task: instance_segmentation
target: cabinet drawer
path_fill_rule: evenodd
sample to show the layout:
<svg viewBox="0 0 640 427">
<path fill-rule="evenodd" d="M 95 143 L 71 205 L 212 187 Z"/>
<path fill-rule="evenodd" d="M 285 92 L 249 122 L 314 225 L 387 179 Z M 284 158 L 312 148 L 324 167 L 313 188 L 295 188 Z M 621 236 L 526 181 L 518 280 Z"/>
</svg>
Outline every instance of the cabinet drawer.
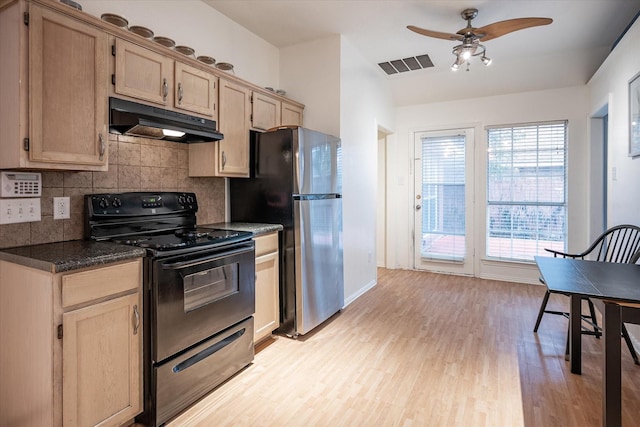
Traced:
<svg viewBox="0 0 640 427">
<path fill-rule="evenodd" d="M 255 237 L 255 256 L 258 257 L 262 255 L 278 251 L 278 232 L 268 234 Z"/>
<path fill-rule="evenodd" d="M 112 295 L 131 290 L 137 290 L 141 281 L 141 259 L 136 261 L 104 267 L 96 269 L 73 273 L 62 276 L 62 306 L 67 307 L 87 302 Z"/>
</svg>

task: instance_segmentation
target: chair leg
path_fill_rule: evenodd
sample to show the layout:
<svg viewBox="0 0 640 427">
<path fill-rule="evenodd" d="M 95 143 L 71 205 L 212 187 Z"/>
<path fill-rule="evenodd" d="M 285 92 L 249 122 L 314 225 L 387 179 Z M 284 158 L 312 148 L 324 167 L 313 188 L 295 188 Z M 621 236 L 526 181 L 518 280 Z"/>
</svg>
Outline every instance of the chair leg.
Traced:
<svg viewBox="0 0 640 427">
<path fill-rule="evenodd" d="M 546 290 L 545 294 L 542 301 L 537 319 L 535 325 L 534 330 L 533 328 L 534 333 L 537 333 L 542 317 L 544 314 L 548 300 L 550 296 L 550 294 L 549 290 Z"/>
<path fill-rule="evenodd" d="M 640 360 L 639 362 L 638 356 L 632 343 L 627 331 L 626 327 L 624 323 L 622 323 L 622 335 L 628 347 L 635 364 L 640 366 Z"/>
<path fill-rule="evenodd" d="M 571 330 L 570 323 L 569 324 L 567 328 L 566 342 L 565 353 L 565 360 L 568 361 L 570 360 L 570 354 L 569 356 L 570 350 L 570 328 Z"/>
<path fill-rule="evenodd" d="M 594 307 L 593 303 L 591 299 L 587 298 L 590 313 L 590 317 L 593 324 L 593 331 L 596 338 L 599 339 L 601 335 L 600 329 L 597 323 L 597 321 Z"/>
</svg>

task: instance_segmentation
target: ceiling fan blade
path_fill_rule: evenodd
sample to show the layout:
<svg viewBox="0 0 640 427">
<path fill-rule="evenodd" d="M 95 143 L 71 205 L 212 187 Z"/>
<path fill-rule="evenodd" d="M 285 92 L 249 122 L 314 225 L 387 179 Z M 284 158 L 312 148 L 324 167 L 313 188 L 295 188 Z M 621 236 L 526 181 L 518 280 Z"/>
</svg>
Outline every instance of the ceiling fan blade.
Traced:
<svg viewBox="0 0 640 427">
<path fill-rule="evenodd" d="M 459 34 L 441 32 L 429 30 L 410 25 L 406 27 L 412 31 L 425 36 L 431 37 L 448 40 L 463 40 L 463 36 Z"/>
<path fill-rule="evenodd" d="M 501 21 L 481 27 L 476 29 L 475 33 L 479 36 L 482 42 L 490 40 L 512 32 L 532 27 L 551 24 L 553 20 L 549 18 L 520 18 L 516 19 L 513 19 Z"/>
</svg>

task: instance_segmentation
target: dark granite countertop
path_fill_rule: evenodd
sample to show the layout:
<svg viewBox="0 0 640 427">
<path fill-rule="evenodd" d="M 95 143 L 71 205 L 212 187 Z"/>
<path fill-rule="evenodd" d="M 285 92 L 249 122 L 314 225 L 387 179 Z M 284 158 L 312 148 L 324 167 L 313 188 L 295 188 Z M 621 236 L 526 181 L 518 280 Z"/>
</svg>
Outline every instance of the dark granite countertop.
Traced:
<svg viewBox="0 0 640 427">
<path fill-rule="evenodd" d="M 11 262 L 25 266 L 55 273 L 73 270 L 145 256 L 145 249 L 108 242 L 100 242 L 79 240 L 19 247 L 0 249 L 0 260 Z"/>
<path fill-rule="evenodd" d="M 276 231 L 280 231 L 283 230 L 283 226 L 279 224 L 251 223 L 241 222 L 223 222 L 211 224 L 203 225 L 203 227 L 207 227 L 230 230 L 241 231 L 245 231 L 252 232 L 256 236 Z"/>
</svg>

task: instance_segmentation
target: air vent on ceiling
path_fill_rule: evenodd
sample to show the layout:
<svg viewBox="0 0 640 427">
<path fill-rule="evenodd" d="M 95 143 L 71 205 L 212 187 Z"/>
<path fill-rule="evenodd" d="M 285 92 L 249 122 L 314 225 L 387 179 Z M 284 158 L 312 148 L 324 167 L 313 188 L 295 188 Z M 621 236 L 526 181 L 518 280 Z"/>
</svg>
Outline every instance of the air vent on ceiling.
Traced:
<svg viewBox="0 0 640 427">
<path fill-rule="evenodd" d="M 427 54 L 417 56 L 383 62 L 378 64 L 388 75 L 427 68 L 435 66 Z"/>
</svg>

